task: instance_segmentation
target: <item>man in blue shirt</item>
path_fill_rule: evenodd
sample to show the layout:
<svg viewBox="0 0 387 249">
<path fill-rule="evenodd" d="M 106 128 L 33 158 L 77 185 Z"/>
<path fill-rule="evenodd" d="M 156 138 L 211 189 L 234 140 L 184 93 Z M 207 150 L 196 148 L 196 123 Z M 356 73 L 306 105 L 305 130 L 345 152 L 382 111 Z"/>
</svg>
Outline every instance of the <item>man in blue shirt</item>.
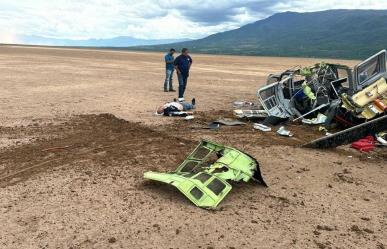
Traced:
<svg viewBox="0 0 387 249">
<path fill-rule="evenodd" d="M 189 73 L 191 66 L 193 62 L 191 57 L 189 55 L 189 51 L 187 48 L 183 48 L 182 51 L 181 55 L 180 55 L 176 58 L 174 62 L 175 68 L 176 69 L 179 82 L 179 102 L 183 102 L 184 100 L 184 94 L 186 89 L 188 77 L 189 77 Z"/>
<path fill-rule="evenodd" d="M 175 90 L 173 88 L 173 81 L 174 63 L 174 53 L 176 52 L 175 49 L 171 48 L 169 52 L 165 55 L 166 71 L 166 78 L 164 84 L 164 92 L 175 92 Z"/>
</svg>

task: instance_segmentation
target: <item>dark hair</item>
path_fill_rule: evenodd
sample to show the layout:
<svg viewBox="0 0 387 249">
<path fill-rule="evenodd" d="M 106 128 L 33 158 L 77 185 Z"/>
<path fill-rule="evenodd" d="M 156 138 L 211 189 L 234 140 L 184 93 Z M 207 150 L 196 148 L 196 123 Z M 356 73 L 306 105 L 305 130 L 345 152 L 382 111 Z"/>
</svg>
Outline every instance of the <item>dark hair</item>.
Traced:
<svg viewBox="0 0 387 249">
<path fill-rule="evenodd" d="M 188 51 L 188 48 L 183 48 L 182 51 L 182 53 L 184 53 Z"/>
<path fill-rule="evenodd" d="M 172 49 L 171 47 L 170 52 L 176 52 L 176 51 L 173 47 Z"/>
</svg>

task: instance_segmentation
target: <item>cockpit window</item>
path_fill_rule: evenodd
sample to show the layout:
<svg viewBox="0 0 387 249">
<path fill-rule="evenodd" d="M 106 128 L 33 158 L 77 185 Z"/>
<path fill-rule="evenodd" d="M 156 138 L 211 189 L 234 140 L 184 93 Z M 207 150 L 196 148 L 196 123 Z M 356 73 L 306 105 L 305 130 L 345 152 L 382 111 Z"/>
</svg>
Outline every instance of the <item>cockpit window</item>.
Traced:
<svg viewBox="0 0 387 249">
<path fill-rule="evenodd" d="M 203 195 L 203 192 L 201 190 L 196 187 L 194 187 L 190 192 L 191 194 L 195 199 L 200 200 Z"/>
<path fill-rule="evenodd" d="M 206 173 L 202 173 L 200 174 L 194 178 L 202 182 L 203 184 L 212 177 L 212 176 Z"/>
<path fill-rule="evenodd" d="M 182 167 L 181 172 L 193 172 L 195 168 L 199 163 L 194 161 L 187 161 L 185 165 Z"/>
<path fill-rule="evenodd" d="M 210 152 L 210 150 L 204 147 L 199 147 L 201 148 L 198 148 L 195 152 L 193 156 L 196 159 L 204 159 Z"/>
<path fill-rule="evenodd" d="M 380 72 L 380 67 L 378 58 L 375 58 L 375 59 L 366 64 L 362 65 L 358 70 L 359 84 L 361 85 L 365 82 L 369 80 L 371 78 L 379 74 Z"/>
<path fill-rule="evenodd" d="M 223 183 L 219 180 L 215 178 L 212 182 L 207 185 L 207 188 L 211 190 L 214 194 L 219 195 L 224 189 L 226 187 L 224 183 Z"/>
</svg>

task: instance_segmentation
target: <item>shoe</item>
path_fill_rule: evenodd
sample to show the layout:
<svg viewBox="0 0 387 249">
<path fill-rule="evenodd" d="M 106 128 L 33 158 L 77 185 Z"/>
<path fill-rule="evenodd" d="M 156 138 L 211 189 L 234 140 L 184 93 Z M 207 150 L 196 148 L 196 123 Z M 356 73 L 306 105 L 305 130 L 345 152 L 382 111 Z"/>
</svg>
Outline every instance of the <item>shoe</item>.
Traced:
<svg viewBox="0 0 387 249">
<path fill-rule="evenodd" d="M 170 90 L 168 91 L 170 92 L 176 92 L 176 90 L 172 89 Z"/>
<path fill-rule="evenodd" d="M 191 102 L 194 107 L 196 104 L 196 99 L 194 97 Z"/>
<path fill-rule="evenodd" d="M 168 92 L 168 90 L 166 89 L 164 89 L 164 92 Z"/>
<path fill-rule="evenodd" d="M 178 101 L 180 102 L 184 102 L 186 100 L 183 98 L 179 98 Z"/>
</svg>

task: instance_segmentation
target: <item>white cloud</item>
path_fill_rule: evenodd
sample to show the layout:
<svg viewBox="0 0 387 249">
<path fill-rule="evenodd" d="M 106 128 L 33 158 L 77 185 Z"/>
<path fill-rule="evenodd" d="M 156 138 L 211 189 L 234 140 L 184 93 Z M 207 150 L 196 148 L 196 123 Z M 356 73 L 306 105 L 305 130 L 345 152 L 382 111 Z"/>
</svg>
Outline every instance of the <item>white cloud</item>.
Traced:
<svg viewBox="0 0 387 249">
<path fill-rule="evenodd" d="M 326 0 L 322 1 L 310 0 L 295 0 L 291 1 L 287 0 L 281 0 L 270 8 L 281 12 L 284 11 L 292 11 L 307 12 L 323 10 L 334 9 L 387 9 L 387 1 L 383 0 Z"/>
<path fill-rule="evenodd" d="M 345 0 L 337 1 L 329 0 L 325 1 L 305 0 L 203 0 L 84 0 L 53 0 L 49 1 L 43 0 L 0 0 L 0 42 L 17 39 L 15 34 L 32 35 L 61 38 L 81 39 L 92 38 L 106 38 L 118 36 L 131 36 L 137 38 L 159 39 L 182 38 L 199 38 L 217 32 L 228 30 L 263 18 L 276 12 L 289 11 L 312 11 L 336 8 L 387 9 L 387 0 Z"/>
</svg>

